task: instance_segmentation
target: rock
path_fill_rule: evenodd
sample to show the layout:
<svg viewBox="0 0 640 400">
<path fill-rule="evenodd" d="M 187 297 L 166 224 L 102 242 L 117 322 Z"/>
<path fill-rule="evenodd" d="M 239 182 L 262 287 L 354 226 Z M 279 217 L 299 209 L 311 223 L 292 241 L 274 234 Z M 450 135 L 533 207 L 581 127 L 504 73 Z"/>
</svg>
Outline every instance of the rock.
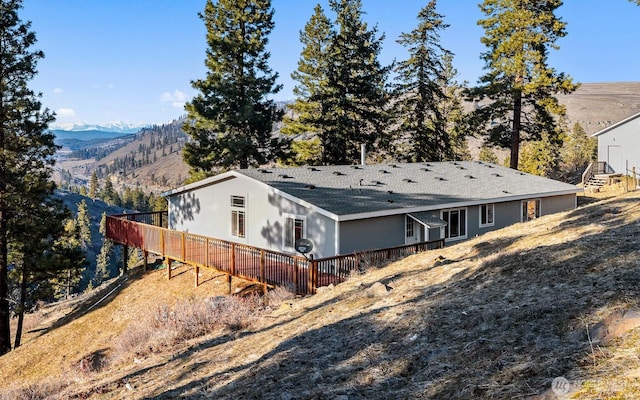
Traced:
<svg viewBox="0 0 640 400">
<path fill-rule="evenodd" d="M 640 311 L 634 310 L 617 310 L 612 313 L 603 320 L 595 325 L 589 330 L 589 334 L 591 341 L 596 343 L 601 342 L 607 342 L 621 336 L 634 329 L 640 327 Z"/>
<path fill-rule="evenodd" d="M 317 371 L 311 375 L 310 378 L 311 382 L 316 384 L 322 381 L 323 379 L 323 377 L 320 371 Z"/>
<path fill-rule="evenodd" d="M 319 293 L 327 291 L 331 291 L 334 290 L 335 287 L 333 283 L 332 283 L 327 286 L 316 287 L 316 291 Z"/>
<path fill-rule="evenodd" d="M 386 296 L 390 290 L 390 288 L 384 284 L 380 282 L 377 282 L 367 289 L 365 293 L 367 297 L 371 298 L 382 297 Z"/>
</svg>

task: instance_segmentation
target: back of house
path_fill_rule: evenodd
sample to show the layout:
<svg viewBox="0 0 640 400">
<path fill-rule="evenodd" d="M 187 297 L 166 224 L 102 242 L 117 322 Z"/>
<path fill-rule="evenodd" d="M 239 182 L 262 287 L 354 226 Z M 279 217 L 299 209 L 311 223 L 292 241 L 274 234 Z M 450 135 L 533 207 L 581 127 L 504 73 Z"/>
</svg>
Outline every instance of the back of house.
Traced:
<svg viewBox="0 0 640 400">
<path fill-rule="evenodd" d="M 583 190 L 575 186 L 488 163 L 470 162 L 452 162 L 245 169 L 231 171 L 164 193 L 169 205 L 169 228 L 287 253 L 295 253 L 295 239 L 306 238 L 314 243 L 313 256 L 320 258 L 366 250 L 444 239 L 448 243 L 461 240 L 545 215 L 576 208 L 576 194 Z"/>
</svg>

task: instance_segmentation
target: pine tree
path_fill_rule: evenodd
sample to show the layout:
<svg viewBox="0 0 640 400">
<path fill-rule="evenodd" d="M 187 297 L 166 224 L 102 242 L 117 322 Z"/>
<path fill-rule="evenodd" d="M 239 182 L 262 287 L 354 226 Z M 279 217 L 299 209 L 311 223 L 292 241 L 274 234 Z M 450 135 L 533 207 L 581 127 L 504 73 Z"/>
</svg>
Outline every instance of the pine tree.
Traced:
<svg viewBox="0 0 640 400">
<path fill-rule="evenodd" d="M 557 144 L 553 141 L 548 133 L 543 132 L 540 140 L 526 142 L 522 147 L 521 155 L 519 162 L 518 169 L 524 172 L 545 177 L 550 177 L 557 165 L 559 158 L 559 149 Z"/>
<path fill-rule="evenodd" d="M 483 144 L 480 149 L 478 156 L 478 160 L 484 162 L 495 164 L 499 164 L 499 160 L 495 153 L 494 152 L 491 147 L 486 144 Z"/>
<path fill-rule="evenodd" d="M 101 199 L 106 203 L 112 205 L 120 205 L 121 201 L 120 197 L 116 191 L 110 178 L 107 178 L 103 189 L 100 193 Z"/>
<path fill-rule="evenodd" d="M 452 156 L 450 160 L 472 160 L 472 156 L 468 144 L 467 137 L 473 134 L 467 122 L 466 114 L 463 107 L 463 99 L 462 94 L 464 90 L 464 86 L 458 83 L 456 79 L 458 72 L 453 66 L 453 54 L 444 54 L 442 59 L 443 69 L 443 80 L 439 85 L 444 88 L 445 99 L 440 103 L 440 113 L 445 121 L 450 143 Z"/>
<path fill-rule="evenodd" d="M 313 15 L 301 33 L 303 48 L 297 71 L 291 76 L 298 81 L 296 89 L 297 100 L 292 107 L 296 114 L 292 120 L 285 121 L 285 133 L 311 133 L 320 138 L 320 149 L 312 142 L 300 144 L 297 148 L 315 152 L 292 159 L 294 163 L 303 160 L 315 164 L 349 164 L 360 160 L 360 145 L 365 144 L 372 153 L 389 143 L 383 134 L 389 119 L 385 111 L 388 100 L 386 81 L 391 68 L 381 66 L 378 59 L 384 36 L 377 37 L 377 27 L 370 29 L 362 19 L 361 0 L 330 0 L 329 4 L 336 17 L 335 23 L 329 20 L 321 7 L 317 6 Z"/>
<path fill-rule="evenodd" d="M 316 165 L 322 163 L 322 146 L 317 146 L 318 140 L 316 139 L 322 132 L 322 127 L 319 122 L 323 120 L 327 108 L 323 101 L 323 95 L 328 89 L 327 74 L 330 61 L 328 52 L 331 43 L 333 26 L 320 5 L 316 5 L 312 16 L 300 33 L 300 41 L 303 47 L 297 70 L 290 75 L 298 83 L 293 90 L 296 100 L 288 106 L 294 113 L 293 117 L 286 117 L 283 122 L 282 133 L 292 135 L 309 133 L 316 134 L 312 139 L 300 139 L 292 143 L 294 158 L 291 162 L 297 165 L 303 164 Z M 305 155 L 300 155 L 298 151 L 304 151 Z"/>
<path fill-rule="evenodd" d="M 21 202 L 19 212 L 15 214 L 11 226 L 10 234 L 12 239 L 10 257 L 12 264 L 16 267 L 12 272 L 14 281 L 19 288 L 20 294 L 13 312 L 18 318 L 15 340 L 15 348 L 20 345 L 21 336 L 25 310 L 32 306 L 39 300 L 49 301 L 54 300 L 55 287 L 51 286 L 57 282 L 67 280 L 69 276 L 79 277 L 81 272 L 85 267 L 84 251 L 78 246 L 72 249 L 61 247 L 61 243 L 68 237 L 64 229 L 65 219 L 71 220 L 71 213 L 62 203 L 60 199 L 51 197 L 53 183 L 40 178 L 38 182 L 31 180 L 31 186 L 42 186 L 37 190 L 31 190 L 33 195 Z M 40 201 L 34 201 L 37 196 Z"/>
<path fill-rule="evenodd" d="M 41 95 L 33 92 L 27 84 L 36 75 L 36 64 L 43 56 L 43 52 L 29 50 L 36 42 L 35 32 L 31 31 L 29 22 L 24 22 L 19 18 L 18 11 L 22 5 L 22 0 L 1 0 L 0 13 L 0 98 L 0 356 L 11 350 L 10 329 L 10 308 L 8 300 L 8 249 L 11 239 L 8 235 L 11 220 L 19 200 L 32 190 L 29 186 L 34 175 L 49 177 L 55 151 L 54 136 L 46 131 L 48 125 L 53 119 L 53 115 L 47 109 L 43 110 L 39 99 Z"/>
<path fill-rule="evenodd" d="M 91 224 L 90 217 L 87 205 L 85 200 L 83 200 L 77 204 L 77 215 L 76 220 L 80 238 L 82 245 L 85 249 L 91 245 Z"/>
<path fill-rule="evenodd" d="M 191 176 L 205 176 L 215 173 L 216 169 L 238 167 L 242 169 L 263 164 L 283 156 L 288 145 L 287 141 L 272 136 L 273 124 L 281 119 L 282 114 L 273 101 L 265 98 L 281 90 L 281 85 L 276 85 L 277 74 L 268 67 L 269 53 L 266 49 L 269 34 L 273 28 L 273 11 L 270 0 L 219 0 L 215 3 L 211 0 L 207 0 L 204 11 L 200 15 L 207 29 L 207 57 L 205 63 L 208 69 L 206 78 L 192 81 L 192 86 L 200 92 L 185 107 L 189 115 L 182 129 L 193 139 L 186 143 L 183 150 L 183 158 L 190 167 Z"/>
<path fill-rule="evenodd" d="M 436 12 L 436 0 L 431 0 L 418 14 L 418 26 L 409 33 L 402 33 L 397 42 L 408 49 L 409 58 L 398 63 L 395 69 L 397 76 L 394 107 L 395 113 L 399 118 L 399 125 L 395 142 L 400 145 L 396 157 L 410 162 L 425 161 L 440 161 L 453 159 L 453 147 L 449 132 L 447 116 L 443 115 L 444 104 L 447 100 L 446 86 L 449 80 L 445 73 L 444 60 L 452 54 L 440 45 L 440 33 L 450 25 L 444 23 L 444 17 Z"/>
<path fill-rule="evenodd" d="M 480 7 L 486 18 L 477 22 L 486 30 L 481 40 L 488 50 L 482 55 L 487 73 L 480 78 L 479 86 L 469 91 L 470 97 L 478 101 L 488 99 L 489 103 L 475 110 L 473 114 L 474 124 L 478 130 L 486 133 L 491 142 L 501 147 L 510 148 L 510 168 L 518 169 L 520 144 L 522 140 L 539 141 L 542 131 L 552 135 L 551 142 L 557 142 L 556 116 L 565 114 L 565 109 L 554 96 L 558 93 L 570 93 L 577 87 L 567 75 L 557 72 L 547 64 L 550 49 L 557 49 L 556 40 L 566 35 L 565 23 L 555 15 L 556 9 L 562 5 L 562 0 L 484 0 Z"/>
<path fill-rule="evenodd" d="M 362 18 L 362 6 L 360 0 L 329 0 L 330 7 L 336 13 L 335 30 L 331 36 L 331 42 L 328 50 L 330 61 L 327 72 L 327 85 L 320 95 L 319 100 L 327 110 L 317 124 L 321 128 L 320 136 L 323 149 L 323 164 L 350 164 L 360 161 L 360 145 L 364 144 L 369 152 L 373 153 L 388 146 L 388 138 L 384 135 L 388 121 L 388 116 L 384 110 L 388 102 L 388 92 L 386 84 L 391 67 L 380 65 L 379 57 L 385 35 L 377 36 L 377 27 L 369 28 Z"/>
<path fill-rule="evenodd" d="M 97 174 L 95 170 L 94 170 L 91 176 L 90 180 L 90 184 L 88 193 L 88 197 L 95 199 L 97 196 L 99 192 L 99 184 Z"/>
<path fill-rule="evenodd" d="M 114 243 L 106 237 L 106 212 L 103 212 L 100 224 L 99 231 L 102 236 L 102 244 L 100 252 L 96 258 L 96 272 L 92 283 L 96 286 L 100 285 L 104 280 L 110 278 L 110 269 L 112 264 Z"/>
<path fill-rule="evenodd" d="M 561 163 L 561 172 L 567 176 L 581 174 L 588 165 L 597 158 L 597 139 L 589 137 L 580 124 L 576 122 L 571 132 L 565 136 L 560 153 Z"/>
</svg>

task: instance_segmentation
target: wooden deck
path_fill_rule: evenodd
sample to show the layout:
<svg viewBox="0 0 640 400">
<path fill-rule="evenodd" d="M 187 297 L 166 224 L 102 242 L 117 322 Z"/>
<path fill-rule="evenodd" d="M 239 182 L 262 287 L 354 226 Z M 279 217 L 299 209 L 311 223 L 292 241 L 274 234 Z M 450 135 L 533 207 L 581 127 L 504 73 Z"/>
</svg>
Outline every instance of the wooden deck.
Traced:
<svg viewBox="0 0 640 400">
<path fill-rule="evenodd" d="M 152 253 L 163 257 L 169 267 L 175 261 L 193 266 L 196 270 L 196 285 L 198 285 L 198 268 L 209 268 L 226 273 L 230 285 L 232 276 L 263 284 L 265 289 L 269 286 L 283 286 L 297 294 L 312 294 L 316 292 L 317 287 L 343 282 L 355 271 L 359 271 L 371 264 L 375 265 L 422 251 L 444 247 L 444 240 L 425 242 L 410 245 L 369 251 L 314 260 L 309 260 L 301 256 L 277 252 L 204 236 L 172 230 L 166 228 L 166 212 L 107 215 L 106 226 L 106 236 L 114 242 L 143 250 L 145 254 Z M 167 268 L 169 280 L 171 277 L 171 268 Z"/>
</svg>

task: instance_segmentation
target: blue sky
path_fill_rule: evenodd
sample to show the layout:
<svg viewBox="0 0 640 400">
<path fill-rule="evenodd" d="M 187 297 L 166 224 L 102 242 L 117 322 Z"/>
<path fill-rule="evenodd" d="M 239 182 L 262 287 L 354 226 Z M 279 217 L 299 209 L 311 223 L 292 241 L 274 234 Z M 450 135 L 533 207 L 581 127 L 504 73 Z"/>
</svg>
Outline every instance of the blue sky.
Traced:
<svg viewBox="0 0 640 400">
<path fill-rule="evenodd" d="M 56 125 L 75 123 L 107 124 L 113 122 L 136 124 L 166 123 L 184 114 L 183 104 L 195 95 L 189 81 L 205 77 L 205 27 L 197 15 L 203 8 L 206 0 L 24 0 L 21 18 L 30 21 L 39 41 L 34 47 L 44 51 L 45 57 L 38 65 L 38 75 L 31 83 L 31 88 L 42 93 L 44 105 L 57 113 Z M 551 52 L 550 63 L 557 70 L 569 74 L 576 82 L 623 82 L 640 80 L 640 8 L 627 0 L 567 0 L 557 13 L 566 23 L 568 35 L 557 42 L 561 50 Z M 439 0 L 438 9 L 450 26 L 442 35 L 442 45 L 455 54 L 454 65 L 459 72 L 458 80 L 475 83 L 482 72 L 483 64 L 479 58 L 485 49 L 479 41 L 484 31 L 475 24 L 483 17 L 478 8 L 479 0 Z M 277 100 L 291 100 L 294 84 L 289 75 L 295 70 L 300 53 L 299 34 L 318 2 L 328 11 L 327 0 L 272 0 L 275 11 L 275 27 L 270 37 L 271 68 L 279 73 L 284 89 L 273 97 Z M 401 32 L 408 32 L 415 27 L 417 13 L 427 0 L 363 0 L 365 20 L 387 36 L 380 60 L 386 64 L 406 56 L 405 50 L 394 42 Z"/>
</svg>

